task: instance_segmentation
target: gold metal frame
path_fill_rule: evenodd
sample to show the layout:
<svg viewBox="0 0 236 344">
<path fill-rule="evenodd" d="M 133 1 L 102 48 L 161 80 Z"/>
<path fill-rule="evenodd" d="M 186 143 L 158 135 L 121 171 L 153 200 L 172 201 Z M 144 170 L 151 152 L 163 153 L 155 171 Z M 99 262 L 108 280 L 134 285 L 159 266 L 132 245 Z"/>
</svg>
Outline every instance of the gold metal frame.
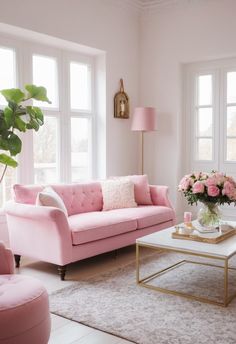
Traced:
<svg viewBox="0 0 236 344">
<path fill-rule="evenodd" d="M 201 254 L 174 249 L 165 248 L 161 247 L 155 247 L 145 244 L 136 243 L 136 283 L 141 286 L 159 291 L 164 293 L 181 296 L 190 299 L 212 304 L 227 307 L 230 302 L 236 297 L 236 293 L 230 296 L 229 297 L 228 290 L 228 274 L 229 270 L 236 270 L 236 268 L 230 267 L 228 263 L 230 259 L 234 254 L 226 258 L 217 257 L 205 254 Z M 185 263 L 190 263 L 209 266 L 220 268 L 224 270 L 224 294 L 222 302 L 199 296 L 197 296 L 182 292 L 154 286 L 147 283 L 152 280 L 165 273 Z M 144 278 L 140 279 L 140 247 L 146 247 L 154 250 L 161 251 L 167 251 L 176 252 L 184 254 L 217 260 L 224 261 L 224 266 L 202 262 L 198 262 L 190 260 L 182 260 L 168 267 L 150 275 Z"/>
</svg>

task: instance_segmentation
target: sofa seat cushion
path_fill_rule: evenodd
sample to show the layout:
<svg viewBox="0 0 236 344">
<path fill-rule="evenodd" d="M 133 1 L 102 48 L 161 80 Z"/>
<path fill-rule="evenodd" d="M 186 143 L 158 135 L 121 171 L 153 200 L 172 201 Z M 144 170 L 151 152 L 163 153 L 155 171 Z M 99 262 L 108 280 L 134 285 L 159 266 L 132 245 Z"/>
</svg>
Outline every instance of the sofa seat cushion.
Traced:
<svg viewBox="0 0 236 344">
<path fill-rule="evenodd" d="M 119 208 L 115 214 L 111 211 L 104 212 L 100 211 L 96 212 L 84 213 L 70 216 L 68 219 L 69 226 L 72 232 L 72 239 L 73 245 L 77 245 L 89 242 L 98 240 L 132 231 L 137 229 L 137 221 L 130 217 L 129 213 L 121 213 Z"/>
<path fill-rule="evenodd" d="M 164 222 L 173 220 L 174 216 L 174 211 L 170 208 L 163 206 L 149 206 L 145 205 L 147 206 L 139 206 L 135 208 L 133 208 L 114 210 L 110 211 L 111 215 L 115 216 L 118 211 L 120 215 L 129 217 L 130 219 L 137 220 L 137 229 L 140 229 L 152 226 L 157 225 Z"/>
</svg>

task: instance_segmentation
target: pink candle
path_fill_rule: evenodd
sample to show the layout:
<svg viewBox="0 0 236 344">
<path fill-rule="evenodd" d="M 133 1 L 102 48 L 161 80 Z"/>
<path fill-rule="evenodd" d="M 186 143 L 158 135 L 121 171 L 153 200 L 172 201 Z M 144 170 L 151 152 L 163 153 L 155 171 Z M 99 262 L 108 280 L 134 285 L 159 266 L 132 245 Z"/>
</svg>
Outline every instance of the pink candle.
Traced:
<svg viewBox="0 0 236 344">
<path fill-rule="evenodd" d="M 190 212 L 184 212 L 184 223 L 190 223 L 192 218 L 192 213 Z"/>
</svg>

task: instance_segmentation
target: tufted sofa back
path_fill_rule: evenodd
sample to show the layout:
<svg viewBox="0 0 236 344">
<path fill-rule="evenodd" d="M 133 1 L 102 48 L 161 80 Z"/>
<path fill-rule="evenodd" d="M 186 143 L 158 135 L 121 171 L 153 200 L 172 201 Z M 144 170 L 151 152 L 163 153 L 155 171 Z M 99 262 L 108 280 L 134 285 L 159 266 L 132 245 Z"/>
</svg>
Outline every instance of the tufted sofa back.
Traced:
<svg viewBox="0 0 236 344">
<path fill-rule="evenodd" d="M 103 201 L 101 185 L 99 182 L 88 182 L 90 183 L 66 184 L 55 184 L 50 185 L 59 195 L 62 199 L 67 209 L 69 216 L 75 214 L 96 211 L 101 211 L 103 206 Z M 45 186 L 41 185 L 25 185 L 15 184 L 13 187 L 14 199 L 17 203 L 34 204 L 36 200 L 38 192 L 42 191 Z"/>
</svg>

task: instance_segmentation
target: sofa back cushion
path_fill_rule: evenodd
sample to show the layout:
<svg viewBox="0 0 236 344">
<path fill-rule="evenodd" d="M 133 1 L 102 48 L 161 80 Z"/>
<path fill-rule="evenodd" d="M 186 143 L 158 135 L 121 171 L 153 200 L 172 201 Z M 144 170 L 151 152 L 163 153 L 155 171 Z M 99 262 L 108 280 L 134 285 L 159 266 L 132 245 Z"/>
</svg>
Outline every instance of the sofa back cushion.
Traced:
<svg viewBox="0 0 236 344">
<path fill-rule="evenodd" d="M 103 200 L 101 186 L 100 182 L 92 182 L 88 183 L 68 184 L 52 184 L 51 186 L 58 194 L 62 199 L 66 207 L 69 216 L 75 214 L 88 212 L 95 211 L 101 211 L 103 206 Z M 15 201 L 19 203 L 31 204 L 35 204 L 38 193 L 44 189 L 45 185 L 38 186 L 32 185 L 21 185 L 17 184 L 13 186 L 14 196 Z"/>
</svg>

